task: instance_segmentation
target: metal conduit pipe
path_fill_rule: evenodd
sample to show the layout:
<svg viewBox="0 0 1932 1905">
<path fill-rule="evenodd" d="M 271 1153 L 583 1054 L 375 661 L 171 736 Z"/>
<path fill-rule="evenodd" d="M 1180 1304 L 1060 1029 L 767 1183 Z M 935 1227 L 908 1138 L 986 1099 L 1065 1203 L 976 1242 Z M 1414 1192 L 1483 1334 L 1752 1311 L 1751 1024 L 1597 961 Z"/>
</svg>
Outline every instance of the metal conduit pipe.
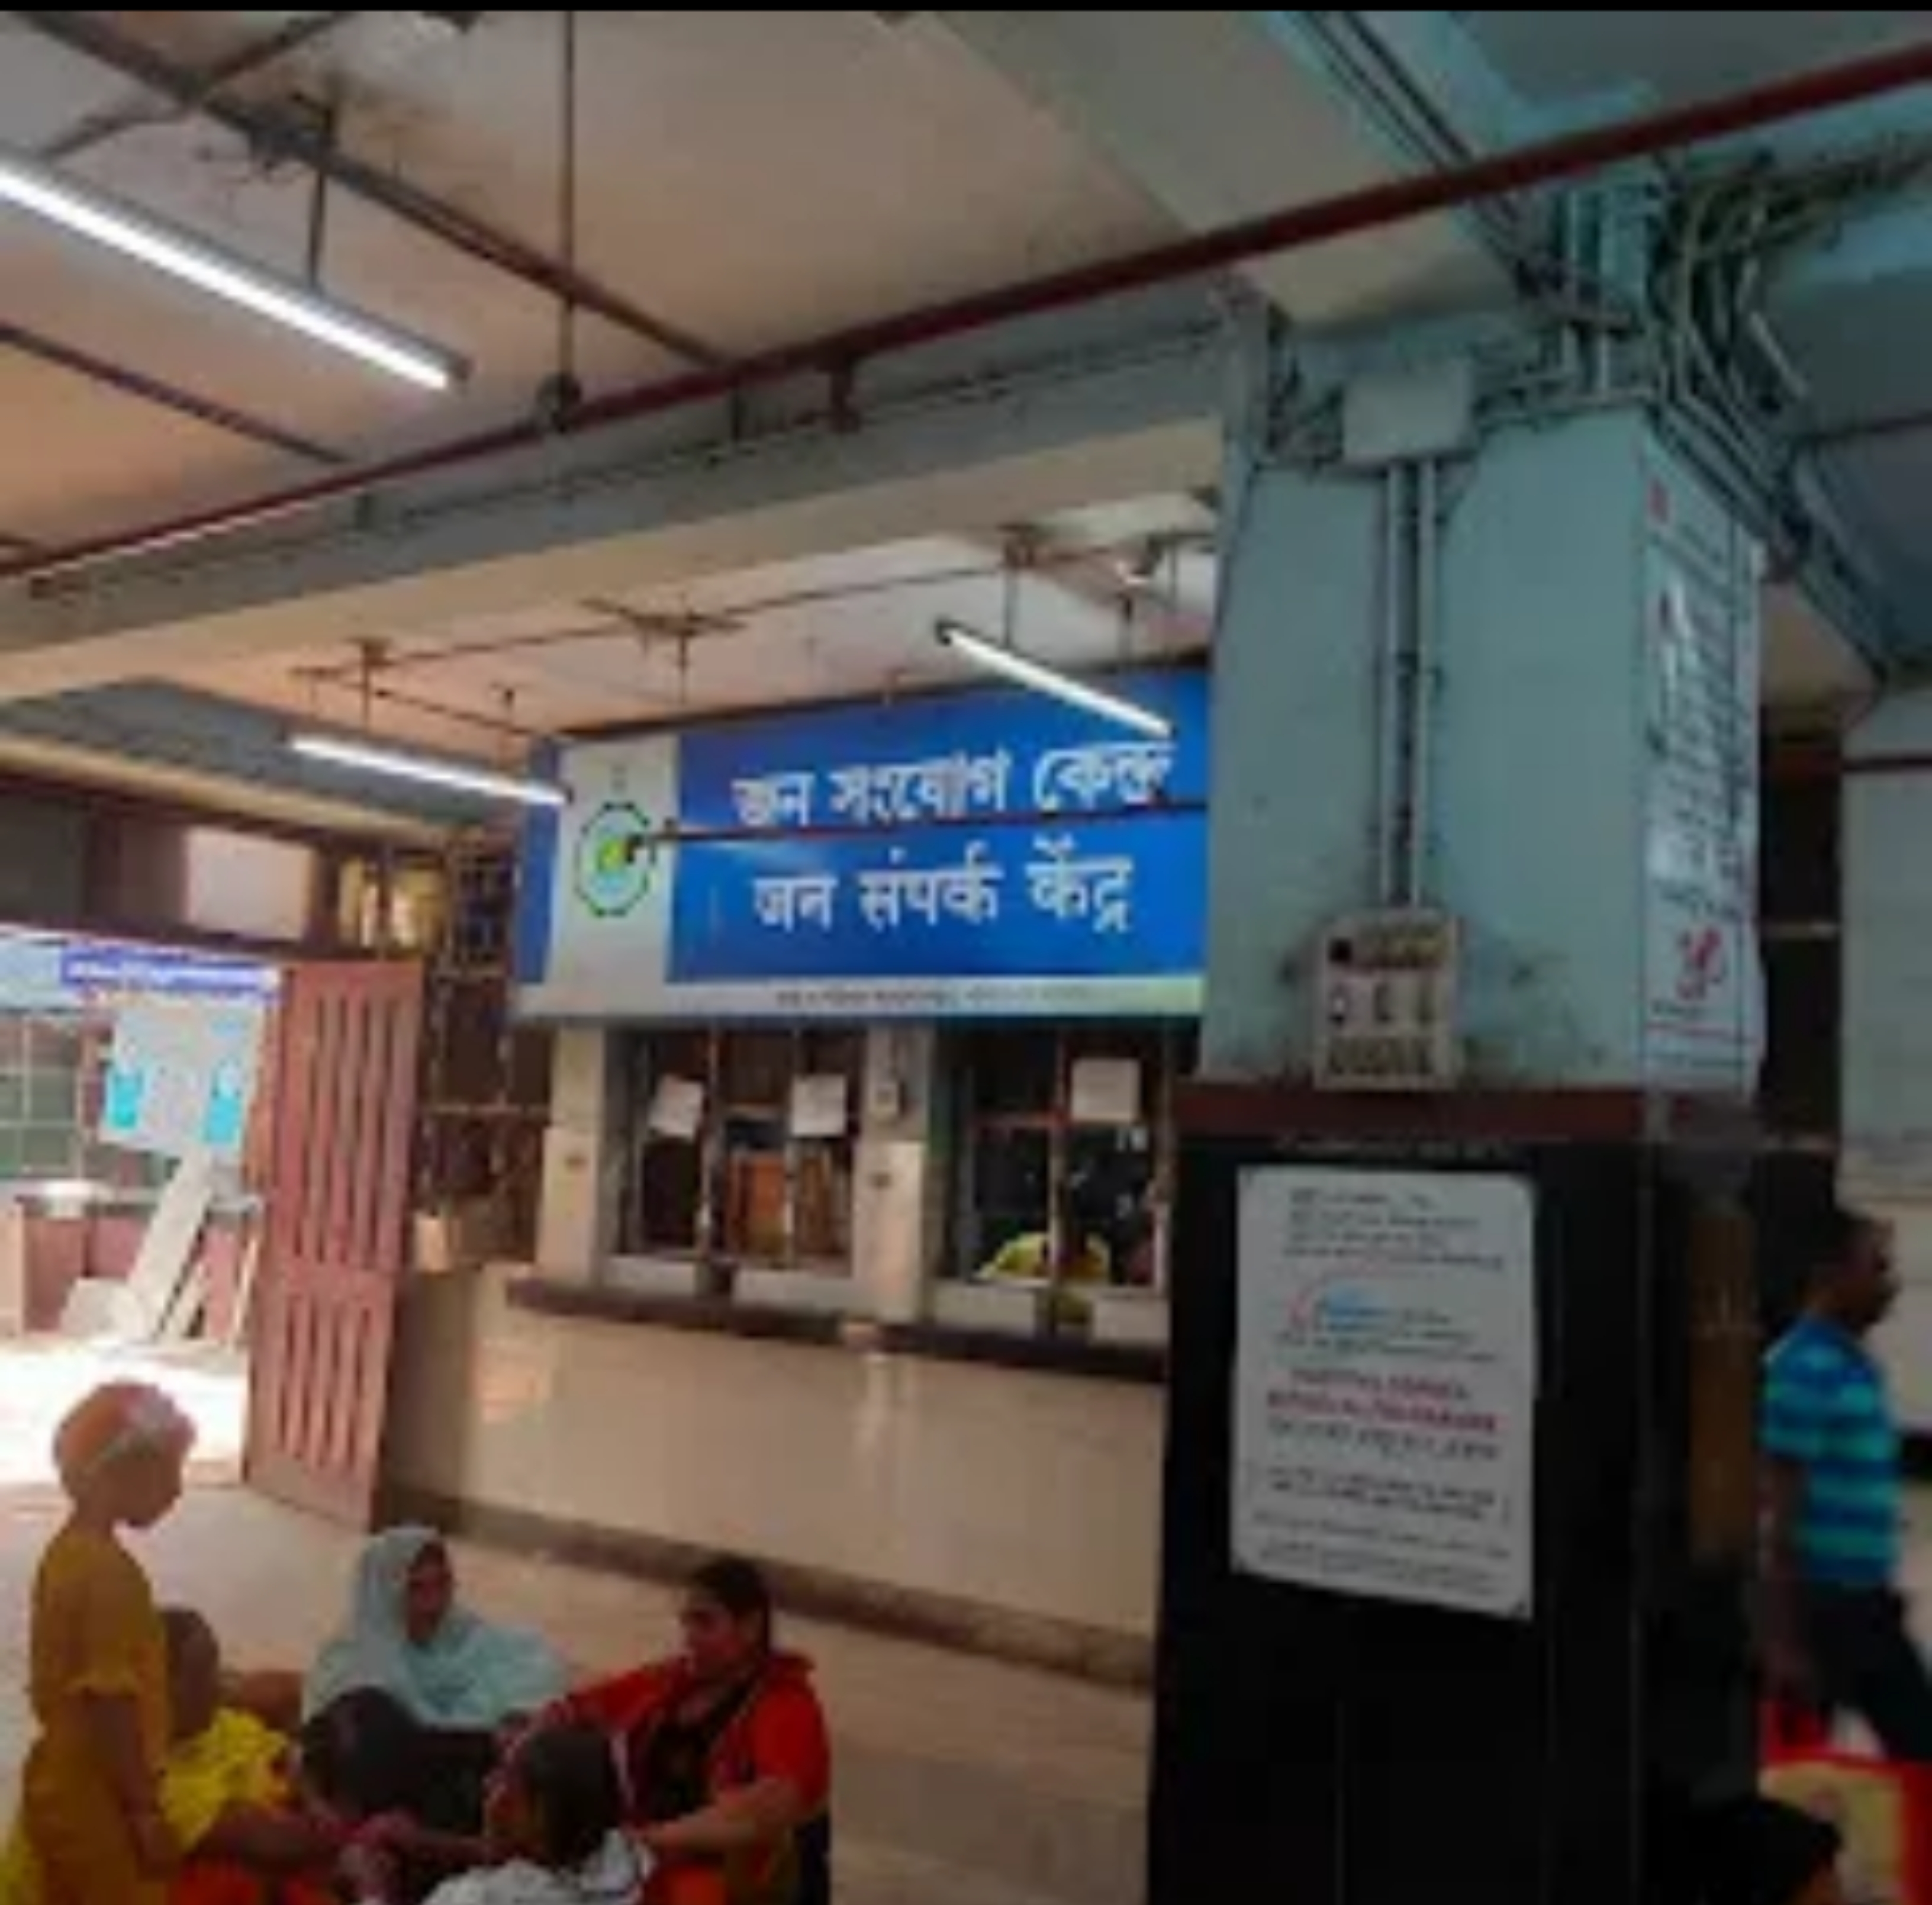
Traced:
<svg viewBox="0 0 1932 1905">
<path fill-rule="evenodd" d="M 980 582 L 996 582 L 1010 572 L 1003 562 L 979 562 L 784 591 L 687 612 L 693 640 L 710 640 L 738 633 L 740 626 L 770 615 Z M 604 605 L 586 600 L 580 607 L 598 619 L 566 628 L 490 638 L 482 641 L 399 650 L 386 661 L 388 674 L 431 668 L 448 662 L 532 652 L 639 636 L 648 640 L 674 640 L 675 632 L 641 630 L 638 623 L 655 617 L 674 623 L 681 620 L 679 609 Z M 1036 553 L 1030 572 L 1047 575 L 1104 562 L 1119 552 L 1116 545 L 1095 545 Z M 360 664 L 353 661 L 318 668 L 314 677 L 338 683 L 357 678 Z"/>
<path fill-rule="evenodd" d="M 1436 824 L 1435 760 L 1442 664 L 1440 601 L 1443 563 L 1441 468 L 1437 458 L 1421 458 L 1415 470 L 1414 614 L 1411 860 L 1408 874 L 1408 904 L 1419 908 L 1430 902 L 1434 891 Z"/>
<path fill-rule="evenodd" d="M 502 740 L 533 744 L 556 738 L 548 731 L 514 722 L 505 716 L 489 716 L 391 687 L 377 681 L 364 681 L 318 670 L 307 671 L 302 677 L 314 688 L 352 692 L 363 701 L 395 706 L 458 727 L 468 728 Z M 317 711 L 316 724 L 326 725 L 326 714 Z"/>
<path fill-rule="evenodd" d="M 0 317 L 0 350 L 26 356 L 118 394 L 150 404 L 237 438 L 280 452 L 313 464 L 340 470 L 348 464 L 350 458 L 337 450 L 240 409 L 176 386 L 128 365 L 104 358 L 78 347 Z"/>
<path fill-rule="evenodd" d="M 1107 260 L 913 309 L 737 360 L 652 382 L 586 404 L 572 419 L 573 436 L 725 398 L 815 371 L 845 379 L 866 362 L 972 334 L 1010 322 L 1050 314 L 1232 268 L 1268 256 L 1339 240 L 1932 83 L 1932 41 L 1922 41 L 1876 56 L 1801 74 L 1706 100 L 1518 147 L 1469 164 L 1368 187 Z M 533 422 L 490 430 L 340 476 L 59 548 L 31 560 L 0 565 L 0 581 L 47 579 L 98 562 L 175 549 L 371 494 L 404 481 L 472 465 L 548 441 L 553 433 Z"/>
<path fill-rule="evenodd" d="M 1402 830 L 1402 790 L 1405 778 L 1402 752 L 1405 542 L 1403 472 L 1399 464 L 1382 472 L 1378 487 L 1380 561 L 1378 602 L 1378 792 L 1376 820 L 1377 903 L 1385 908 L 1394 906 L 1399 899 L 1396 860 Z"/>
</svg>

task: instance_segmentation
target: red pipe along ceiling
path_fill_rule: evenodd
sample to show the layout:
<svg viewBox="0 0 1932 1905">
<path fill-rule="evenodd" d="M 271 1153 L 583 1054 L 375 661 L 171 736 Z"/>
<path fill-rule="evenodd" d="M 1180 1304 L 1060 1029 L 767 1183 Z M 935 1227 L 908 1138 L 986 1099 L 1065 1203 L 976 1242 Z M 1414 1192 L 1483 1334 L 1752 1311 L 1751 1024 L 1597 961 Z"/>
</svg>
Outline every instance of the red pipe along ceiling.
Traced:
<svg viewBox="0 0 1932 1905">
<path fill-rule="evenodd" d="M 1262 258 L 1359 236 L 1442 212 L 1831 110 L 1932 82 L 1932 41 L 1925 41 L 1710 99 L 1540 142 L 1441 170 L 1389 182 L 1102 262 L 916 308 L 735 361 L 640 386 L 587 404 L 571 419 L 569 434 L 580 434 L 763 387 L 808 372 L 848 376 L 867 362 L 986 329 L 1231 268 Z M 164 552 L 373 493 L 400 482 L 530 448 L 550 435 L 538 423 L 526 422 L 226 506 L 218 507 L 0 564 L 0 580 L 33 582 L 109 560 Z"/>
</svg>

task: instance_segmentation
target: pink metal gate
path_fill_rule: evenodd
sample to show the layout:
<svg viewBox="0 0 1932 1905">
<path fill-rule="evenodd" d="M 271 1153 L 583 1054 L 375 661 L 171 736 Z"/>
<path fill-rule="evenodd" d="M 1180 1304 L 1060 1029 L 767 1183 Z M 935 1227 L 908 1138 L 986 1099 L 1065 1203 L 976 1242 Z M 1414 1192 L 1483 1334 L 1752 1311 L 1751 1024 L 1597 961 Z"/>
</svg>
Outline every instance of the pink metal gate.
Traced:
<svg viewBox="0 0 1932 1905">
<path fill-rule="evenodd" d="M 397 1307 L 408 1246 L 409 1198 L 423 1014 L 423 974 L 411 962 L 302 967 L 291 974 L 280 1018 L 268 1235 L 256 1330 L 248 1476 L 263 1493 L 338 1522 L 367 1528 L 374 1515 Z"/>
</svg>

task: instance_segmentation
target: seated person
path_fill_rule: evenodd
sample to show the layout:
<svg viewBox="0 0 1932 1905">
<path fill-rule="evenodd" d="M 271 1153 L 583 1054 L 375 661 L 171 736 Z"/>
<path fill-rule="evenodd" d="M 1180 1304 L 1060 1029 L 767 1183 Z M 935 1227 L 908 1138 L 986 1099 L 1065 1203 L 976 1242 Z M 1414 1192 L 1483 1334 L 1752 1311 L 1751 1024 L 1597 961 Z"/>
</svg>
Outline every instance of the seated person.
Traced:
<svg viewBox="0 0 1932 1905">
<path fill-rule="evenodd" d="M 484 1791 L 503 1732 L 558 1698 L 567 1683 L 561 1660 L 540 1636 L 488 1623 L 458 1605 L 454 1572 L 444 1539 L 431 1529 L 405 1527 L 374 1538 L 360 1562 L 349 1622 L 322 1654 L 305 1688 L 304 1742 L 328 1798 L 357 1817 L 402 1810 L 434 1832 L 475 1837 L 482 1827 Z"/>
<path fill-rule="evenodd" d="M 624 1834 L 622 1796 L 608 1738 L 598 1729 L 578 1726 L 538 1729 L 516 1746 L 491 1789 L 488 1802 L 486 1868 L 446 1881 L 431 1894 L 428 1905 L 640 1905 L 652 1865 L 650 1856 Z M 358 1880 L 359 1896 L 374 1905 L 398 1896 L 393 1876 L 380 1859 L 360 1851 L 350 1856 L 350 1874 Z"/>
<path fill-rule="evenodd" d="M 628 1822 L 662 1866 L 651 1896 L 663 1905 L 828 1905 L 830 1897 L 830 1749 L 809 1662 L 776 1647 L 772 1596 L 760 1570 L 746 1562 L 726 1559 L 700 1568 L 688 1584 L 682 1616 L 683 1652 L 572 1697 L 553 1717 L 597 1726 L 612 1741 L 626 1785 Z"/>
<path fill-rule="evenodd" d="M 344 1844 L 343 1828 L 305 1804 L 297 1785 L 291 1743 L 251 1717 L 222 1705 L 222 1666 L 218 1642 L 205 1618 L 190 1611 L 172 1609 L 163 1616 L 168 1644 L 174 1741 L 163 1771 L 164 1814 L 184 1852 L 185 1862 L 171 1890 L 171 1905 L 326 1905 L 334 1895 L 326 1882 Z"/>
<path fill-rule="evenodd" d="M 162 1816 L 184 1860 L 168 1888 L 169 1905 L 330 1905 L 335 1895 L 327 1882 L 346 1837 L 336 1823 L 306 1808 L 296 1790 L 289 1742 L 250 1717 L 220 1706 L 220 1661 L 218 1643 L 206 1621 L 193 1612 L 171 1610 L 162 1617 L 167 1646 L 172 1737 L 160 1769 L 159 1798 Z M 16 1835 L 0 1863 L 0 1898 L 8 1905 L 41 1905 L 44 1892 L 41 1874 L 25 1839 Z"/>
</svg>

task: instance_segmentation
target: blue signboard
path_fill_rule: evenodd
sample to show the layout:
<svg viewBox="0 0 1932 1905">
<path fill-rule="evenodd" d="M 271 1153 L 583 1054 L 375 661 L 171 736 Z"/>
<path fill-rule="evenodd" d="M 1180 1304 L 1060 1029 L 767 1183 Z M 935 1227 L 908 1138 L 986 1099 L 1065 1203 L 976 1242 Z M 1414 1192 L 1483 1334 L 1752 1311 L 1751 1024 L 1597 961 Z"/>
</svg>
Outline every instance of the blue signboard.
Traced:
<svg viewBox="0 0 1932 1905">
<path fill-rule="evenodd" d="M 274 999 L 280 988 L 278 969 L 247 960 L 168 951 L 134 944 L 0 928 L 0 1010 L 72 1012 L 94 1004 L 133 998 L 166 998 L 259 1005 Z"/>
<path fill-rule="evenodd" d="M 670 971 L 674 982 L 816 978 L 1148 976 L 1198 973 L 1201 965 L 1206 754 L 1204 677 L 1188 675 L 1138 680 L 1122 691 L 1175 722 L 1174 740 L 1154 740 L 1055 700 L 1005 692 L 905 706 L 838 712 L 692 734 L 682 743 L 680 826 L 700 839 L 680 849 Z"/>
<path fill-rule="evenodd" d="M 1123 676 L 1109 686 L 1172 723 L 1171 736 L 1155 738 L 1055 699 L 1006 689 L 719 723 L 681 734 L 572 748 L 560 764 L 572 804 L 526 842 L 522 966 L 526 1010 L 546 1015 L 974 1013 L 1191 1010 L 1197 1003 L 1204 931 L 1209 682 L 1203 672 L 1175 670 Z"/>
<path fill-rule="evenodd" d="M 274 998 L 280 987 L 278 969 L 245 962 L 176 953 L 103 943 L 77 941 L 62 944 L 60 962 L 62 986 L 70 994 L 83 998 L 138 995 L 200 1000 L 261 1002 Z"/>
</svg>

